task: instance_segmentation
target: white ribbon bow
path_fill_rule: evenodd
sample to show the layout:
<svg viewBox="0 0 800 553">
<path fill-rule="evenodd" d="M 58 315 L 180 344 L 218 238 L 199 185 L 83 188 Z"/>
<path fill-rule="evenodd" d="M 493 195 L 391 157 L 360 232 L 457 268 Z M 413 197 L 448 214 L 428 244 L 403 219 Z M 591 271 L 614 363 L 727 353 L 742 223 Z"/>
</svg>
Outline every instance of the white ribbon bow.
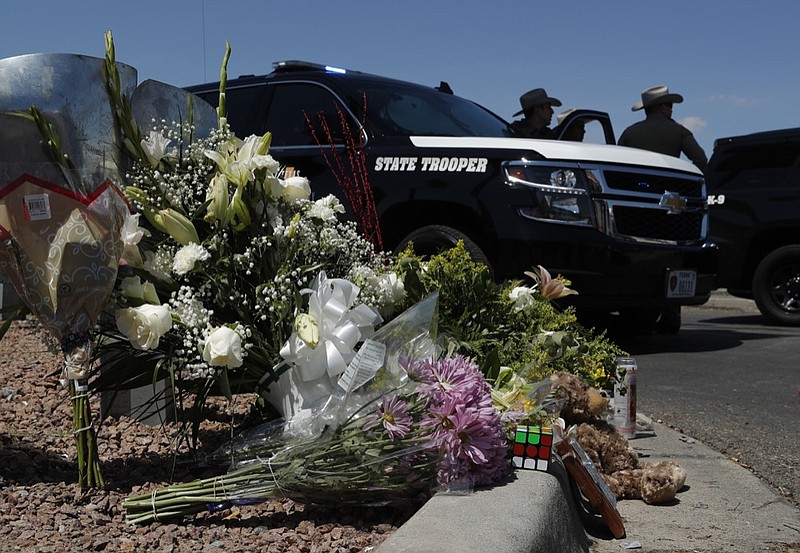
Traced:
<svg viewBox="0 0 800 553">
<path fill-rule="evenodd" d="M 309 343 L 300 337 L 296 330 L 281 349 L 280 353 L 283 358 L 296 366 L 300 378 L 304 381 L 310 381 L 321 377 L 327 373 L 331 378 L 343 373 L 355 355 L 355 346 L 374 332 L 374 327 L 382 321 L 381 317 L 373 308 L 363 305 L 353 306 L 360 291 L 359 287 L 344 279 L 328 279 L 324 271 L 318 275 L 312 288 L 301 290 L 302 294 L 310 294 L 308 314 L 318 328 L 318 339 L 316 343 Z"/>
</svg>

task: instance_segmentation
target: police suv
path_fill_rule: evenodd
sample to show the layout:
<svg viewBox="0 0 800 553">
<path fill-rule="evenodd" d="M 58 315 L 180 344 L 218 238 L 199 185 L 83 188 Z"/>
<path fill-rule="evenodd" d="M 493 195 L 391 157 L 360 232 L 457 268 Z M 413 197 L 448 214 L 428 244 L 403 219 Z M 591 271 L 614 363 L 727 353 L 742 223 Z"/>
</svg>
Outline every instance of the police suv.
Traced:
<svg viewBox="0 0 800 553">
<path fill-rule="evenodd" d="M 416 251 L 426 255 L 463 241 L 473 258 L 488 264 L 496 279 L 519 278 L 538 264 L 571 280 L 579 295 L 567 298 L 580 310 L 616 311 L 642 324 L 653 323 L 664 306 L 703 304 L 708 298 L 714 282 L 714 249 L 707 240 L 708 210 L 704 176 L 688 161 L 651 152 L 605 144 L 517 138 L 507 122 L 476 103 L 455 95 L 446 83 L 430 87 L 359 72 L 299 61 L 276 62 L 272 74 L 228 80 L 226 93 L 228 121 L 237 136 L 272 132 L 271 154 L 288 169 L 309 178 L 316 197 L 333 193 L 347 203 L 340 186 L 350 173 L 361 171 L 371 187 L 385 249 L 397 251 L 412 241 Z M 187 88 L 216 107 L 219 83 L 211 83 Z M 574 112 L 559 126 L 562 130 L 580 121 L 582 112 Z M 604 120 L 606 141 L 614 143 L 609 121 Z M 586 111 L 582 116 L 602 121 L 605 114 Z"/>
</svg>

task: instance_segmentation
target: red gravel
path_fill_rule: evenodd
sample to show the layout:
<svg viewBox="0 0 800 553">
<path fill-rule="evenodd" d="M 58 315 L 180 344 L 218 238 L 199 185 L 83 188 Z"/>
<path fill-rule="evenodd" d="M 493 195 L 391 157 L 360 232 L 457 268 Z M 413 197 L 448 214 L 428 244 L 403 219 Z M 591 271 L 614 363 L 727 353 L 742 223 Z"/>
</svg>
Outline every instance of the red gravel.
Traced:
<svg viewBox="0 0 800 553">
<path fill-rule="evenodd" d="M 75 482 L 77 478 L 74 443 L 71 431 L 71 407 L 66 391 L 57 383 L 61 356 L 49 351 L 38 323 L 17 320 L 0 343 L 0 365 L 3 377 L 0 387 L 0 552 L 124 551 L 195 552 L 236 551 L 342 553 L 371 551 L 414 512 L 389 508 L 337 509 L 307 506 L 288 500 L 276 500 L 212 514 L 202 514 L 182 524 L 157 524 L 141 527 L 126 524 L 121 503 L 128 497 L 171 483 L 208 476 L 197 468 L 173 465 L 176 458 L 169 434 L 175 427 L 152 427 L 125 417 L 106 419 L 99 428 L 99 451 L 106 488 L 82 492 Z M 212 447 L 230 436 L 230 424 L 218 422 L 237 417 L 220 403 L 202 426 L 200 447 Z M 92 413 L 99 415 L 99 402 L 95 397 Z"/>
</svg>

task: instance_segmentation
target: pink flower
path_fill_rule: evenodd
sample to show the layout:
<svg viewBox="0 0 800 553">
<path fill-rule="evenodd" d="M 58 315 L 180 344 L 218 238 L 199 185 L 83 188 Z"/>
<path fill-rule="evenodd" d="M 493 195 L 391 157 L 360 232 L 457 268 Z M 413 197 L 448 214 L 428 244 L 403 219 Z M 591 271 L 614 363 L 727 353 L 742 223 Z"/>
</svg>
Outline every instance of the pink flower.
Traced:
<svg viewBox="0 0 800 553">
<path fill-rule="evenodd" d="M 578 292 L 567 287 L 572 283 L 560 275 L 552 279 L 551 275 L 543 266 L 539 265 L 537 270 L 524 273 L 538 283 L 540 294 L 547 299 L 556 299 L 564 297 L 568 295 L 576 294 Z"/>
<path fill-rule="evenodd" d="M 406 402 L 394 395 L 390 398 L 383 396 L 382 403 L 373 414 L 369 415 L 363 427 L 365 431 L 376 427 L 382 425 L 389 435 L 390 439 L 400 438 L 410 431 L 413 422 L 411 417 L 408 412 Z"/>
</svg>

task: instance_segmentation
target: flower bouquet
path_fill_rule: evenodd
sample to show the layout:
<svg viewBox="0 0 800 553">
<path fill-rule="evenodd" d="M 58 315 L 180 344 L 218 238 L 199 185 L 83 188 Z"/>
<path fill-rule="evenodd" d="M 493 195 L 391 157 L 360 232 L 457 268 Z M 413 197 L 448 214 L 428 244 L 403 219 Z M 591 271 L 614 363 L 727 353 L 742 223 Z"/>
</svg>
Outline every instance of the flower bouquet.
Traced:
<svg viewBox="0 0 800 553">
<path fill-rule="evenodd" d="M 436 487 L 457 488 L 491 483 L 505 476 L 508 465 L 504 427 L 491 402 L 491 389 L 474 363 L 464 356 L 448 355 L 437 358 L 430 329 L 435 313 L 435 295 L 403 313 L 368 339 L 342 375 L 325 405 L 294 427 L 289 421 L 261 426 L 234 441 L 210 460 L 226 460 L 232 468 L 222 476 L 169 486 L 125 500 L 124 506 L 129 523 L 146 523 L 263 501 L 275 497 L 287 497 L 304 502 L 327 505 L 381 505 L 425 500 Z"/>
<path fill-rule="evenodd" d="M 269 153 L 271 134 L 238 138 L 229 130 L 225 117 L 225 61 L 222 70 L 218 128 L 200 137 L 191 122 L 154 121 L 152 129 L 143 133 L 135 123 L 129 101 L 115 79 L 113 41 L 107 37 L 108 88 L 131 163 L 124 188 L 134 213 L 126 228 L 124 262 L 104 320 L 104 369 L 96 382 L 100 388 L 131 387 L 167 377 L 194 395 L 196 407 L 210 394 L 258 393 L 260 406 L 269 404 L 284 418 L 314 406 L 331 391 L 330 379 L 341 373 L 355 354 L 354 347 L 372 332 L 402 296 L 402 284 L 389 269 L 387 261 L 358 231 L 354 223 L 338 219 L 345 209 L 334 195 L 312 200 L 310 184 L 304 176 L 288 174 Z M 302 368 L 285 375 L 294 359 L 310 359 Z"/>
<path fill-rule="evenodd" d="M 27 307 L 60 344 L 65 356 L 62 381 L 68 389 L 73 406 L 73 431 L 76 437 L 79 478 L 81 486 L 97 486 L 103 483 L 97 458 L 95 431 L 89 406 L 87 381 L 92 353 L 91 331 L 114 284 L 121 247 L 119 230 L 127 208 L 118 190 L 107 180 L 90 195 L 68 191 L 27 173 L 2 189 L 0 201 L 0 266 L 10 279 Z M 25 211 L 13 209 L 17 205 L 29 205 Z"/>
<path fill-rule="evenodd" d="M 95 430 L 88 398 L 88 381 L 92 357 L 92 331 L 115 283 L 122 246 L 120 231 L 128 209 L 120 191 L 114 184 L 117 161 L 111 109 L 101 83 L 102 65 L 99 60 L 66 54 L 39 54 L 5 59 L 0 64 L 0 77 L 6 85 L 0 96 L 0 269 L 9 277 L 25 307 L 59 344 L 65 358 L 61 381 L 68 390 L 73 409 L 72 427 L 76 442 L 79 482 L 82 487 L 103 485 L 97 454 Z M 125 85 L 132 79 L 132 68 L 120 67 Z"/>
</svg>

